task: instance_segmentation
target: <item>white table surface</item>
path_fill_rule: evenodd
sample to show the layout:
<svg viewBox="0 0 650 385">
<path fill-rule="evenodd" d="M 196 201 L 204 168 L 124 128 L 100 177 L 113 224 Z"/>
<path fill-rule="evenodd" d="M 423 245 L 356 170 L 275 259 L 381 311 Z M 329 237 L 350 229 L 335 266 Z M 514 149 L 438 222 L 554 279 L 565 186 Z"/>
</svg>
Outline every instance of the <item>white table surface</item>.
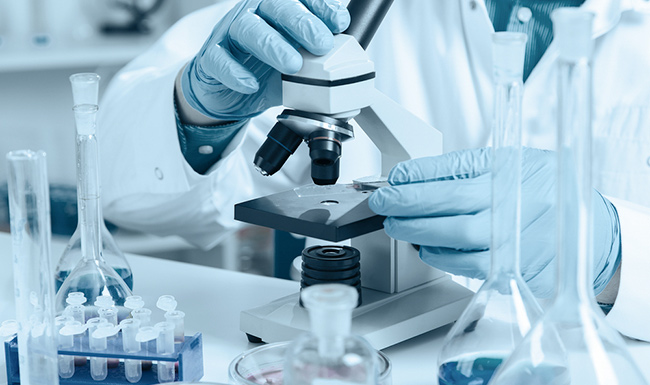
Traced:
<svg viewBox="0 0 650 385">
<path fill-rule="evenodd" d="M 299 287 L 299 283 L 284 280 L 134 255 L 127 255 L 134 277 L 134 294 L 141 295 L 150 308 L 154 309 L 157 298 L 163 294 L 172 294 L 178 302 L 178 308 L 186 313 L 186 335 L 202 331 L 204 342 L 204 365 L 205 373 L 203 381 L 228 382 L 227 368 L 232 359 L 242 352 L 259 345 L 249 343 L 244 333 L 239 330 L 239 314 L 241 310 L 261 305 L 279 297 L 294 293 Z M 393 363 L 393 384 L 398 385 L 412 385 L 437 384 L 436 375 L 437 371 L 436 360 L 442 341 L 450 326 L 446 326 L 384 350 Z M 13 290 L 10 238 L 7 233 L 0 233 L 0 321 L 14 317 Z M 628 347 L 646 377 L 650 382 L 650 343 L 628 340 Z M 0 384 L 6 383 L 6 373 L 3 350 L 0 364 Z M 58 259 L 65 245 L 56 242 L 52 247 L 53 259 Z M 162 311 L 154 311 L 153 321 L 162 320 Z"/>
</svg>

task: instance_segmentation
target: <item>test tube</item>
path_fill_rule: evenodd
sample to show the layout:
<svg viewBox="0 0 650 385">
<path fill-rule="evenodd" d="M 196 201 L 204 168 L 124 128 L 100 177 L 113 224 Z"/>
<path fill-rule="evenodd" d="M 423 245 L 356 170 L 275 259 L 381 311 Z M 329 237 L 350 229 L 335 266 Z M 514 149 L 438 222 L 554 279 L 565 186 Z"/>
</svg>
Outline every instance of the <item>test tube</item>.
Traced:
<svg viewBox="0 0 650 385">
<path fill-rule="evenodd" d="M 174 345 L 174 336 L 175 324 L 168 322 L 160 322 L 155 325 L 155 329 L 159 332 L 156 342 L 157 353 L 160 354 L 169 355 L 173 354 L 175 350 Z M 165 361 L 158 361 L 157 365 L 158 375 L 158 380 L 160 383 L 173 382 L 175 378 L 175 362 Z"/>
<path fill-rule="evenodd" d="M 83 324 L 86 322 L 85 317 L 85 308 L 83 305 L 87 300 L 82 292 L 71 292 L 66 299 L 67 305 L 64 314 L 72 316 L 75 320 Z"/>
<path fill-rule="evenodd" d="M 99 318 L 105 320 L 109 323 L 115 326 L 118 324 L 118 312 L 115 308 L 109 307 L 99 308 L 98 312 Z M 119 366 L 119 359 L 108 359 L 108 368 L 114 368 Z M 115 338 L 114 336 L 110 338 Z"/>
<path fill-rule="evenodd" d="M 89 329 L 89 346 L 92 351 L 101 352 L 107 350 L 107 337 L 114 335 L 117 331 L 115 326 L 105 321 L 100 321 L 91 333 Z M 107 376 L 107 358 L 103 357 L 91 357 L 91 377 L 96 381 L 103 381 Z"/>
<path fill-rule="evenodd" d="M 129 353 L 138 353 L 141 349 L 141 343 L 136 339 L 140 325 L 140 321 L 136 319 L 126 319 L 120 322 L 122 330 L 122 339 L 124 352 Z M 132 359 L 125 359 L 124 362 L 126 379 L 131 383 L 136 383 L 142 378 L 142 366 L 140 360 Z"/>
<path fill-rule="evenodd" d="M 51 231 L 49 189 L 47 178 L 46 156 L 44 152 L 36 152 L 23 150 L 8 152 L 8 188 L 14 274 L 14 289 L 17 320 L 20 326 L 18 332 L 18 345 L 20 380 L 21 384 L 58 384 L 57 339 L 54 322 L 54 285 L 50 254 Z"/>
<path fill-rule="evenodd" d="M 172 310 L 174 311 L 169 311 L 165 313 L 165 320 L 170 323 L 174 324 L 175 328 L 174 333 L 174 343 L 184 343 L 184 321 L 185 313 L 177 310 Z"/>
<path fill-rule="evenodd" d="M 151 317 L 152 311 L 147 308 L 140 308 L 134 309 L 131 313 L 133 318 L 139 320 L 140 324 L 141 330 L 144 328 L 149 326 L 151 321 Z M 147 360 L 142 362 L 143 368 L 144 370 L 148 370 L 152 368 L 153 362 Z M 151 343 L 148 341 L 146 341 L 145 347 L 148 351 Z"/>
<path fill-rule="evenodd" d="M 105 319 L 105 320 L 113 325 L 117 325 L 118 324 L 117 320 L 118 316 L 118 313 L 116 309 L 112 308 L 101 308 L 97 311 L 100 319 Z"/>
<path fill-rule="evenodd" d="M 74 304 L 76 305 L 68 305 L 65 310 L 63 314 L 73 318 L 73 320 L 83 323 L 85 323 L 85 306 L 78 304 Z"/>
<path fill-rule="evenodd" d="M 58 337 L 58 349 L 68 349 L 74 347 L 74 335 L 65 335 L 60 332 L 67 322 L 74 321 L 73 317 L 69 316 L 59 316 L 55 318 L 55 327 Z M 58 355 L 58 372 L 60 377 L 65 379 L 70 378 L 74 375 L 75 369 L 74 360 L 74 356 L 66 355 Z"/>
<path fill-rule="evenodd" d="M 152 312 L 150 309 L 146 308 L 140 308 L 138 309 L 134 309 L 131 313 L 133 318 L 139 320 L 141 324 L 141 327 L 149 326 L 151 320 L 151 316 Z"/>
<path fill-rule="evenodd" d="M 90 334 L 96 329 L 97 325 L 101 323 L 105 323 L 106 321 L 97 317 L 96 317 L 89 319 L 86 323 L 86 327 L 88 331 L 89 338 L 90 338 Z"/>
<path fill-rule="evenodd" d="M 88 331 L 88 335 L 89 345 L 90 343 L 91 335 L 100 323 L 106 323 L 106 319 L 101 319 L 98 317 L 93 317 L 95 318 L 90 318 L 86 323 L 86 327 Z"/>
</svg>

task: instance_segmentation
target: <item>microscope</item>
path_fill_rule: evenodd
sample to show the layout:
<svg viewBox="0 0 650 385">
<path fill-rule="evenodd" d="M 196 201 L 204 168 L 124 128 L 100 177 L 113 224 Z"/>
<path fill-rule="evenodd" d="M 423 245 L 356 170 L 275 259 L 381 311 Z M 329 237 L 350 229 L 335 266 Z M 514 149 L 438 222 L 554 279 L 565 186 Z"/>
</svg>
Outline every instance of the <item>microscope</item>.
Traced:
<svg viewBox="0 0 650 385">
<path fill-rule="evenodd" d="M 449 275 L 422 262 L 415 245 L 389 238 L 383 230 L 383 218 L 368 209 L 367 198 L 373 190 L 386 184 L 385 179 L 392 167 L 398 163 L 413 158 L 442 154 L 442 134 L 374 88 L 374 65 L 365 50 L 394 0 L 351 0 L 348 7 L 351 17 L 351 26 L 343 33 L 335 36 L 335 46 L 326 56 L 316 56 L 302 50 L 304 62 L 302 69 L 294 75 L 282 75 L 283 105 L 287 108 L 281 114 L 254 158 L 254 164 L 261 173 L 272 177 L 303 141 L 307 143 L 311 160 L 311 176 L 315 184 L 237 204 L 235 208 L 235 219 L 246 222 L 332 242 L 338 242 L 350 239 L 351 246 L 359 250 L 362 302 L 353 312 L 352 332 L 364 337 L 377 349 L 385 348 L 455 321 L 468 303 L 474 293 L 452 281 Z M 262 306 L 241 312 L 240 327 L 252 342 L 274 342 L 290 340 L 303 331 L 309 331 L 308 312 L 299 305 L 299 292 Z M 355 137 L 351 119 L 363 130 L 381 152 L 382 178 L 360 178 L 351 184 L 337 184 L 343 143 Z"/>
</svg>

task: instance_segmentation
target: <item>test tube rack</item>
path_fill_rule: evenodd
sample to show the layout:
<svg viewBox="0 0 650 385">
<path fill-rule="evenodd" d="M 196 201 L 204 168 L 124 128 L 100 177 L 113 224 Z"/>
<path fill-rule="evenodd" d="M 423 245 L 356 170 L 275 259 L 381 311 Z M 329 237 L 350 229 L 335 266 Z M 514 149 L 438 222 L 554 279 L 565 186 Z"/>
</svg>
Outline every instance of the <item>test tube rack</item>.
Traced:
<svg viewBox="0 0 650 385">
<path fill-rule="evenodd" d="M 156 353 L 155 340 L 148 343 L 143 343 L 141 352 L 135 353 L 127 353 L 123 352 L 121 333 L 107 340 L 107 349 L 102 352 L 89 351 L 87 334 L 75 338 L 74 348 L 70 350 L 59 350 L 57 354 L 87 357 L 104 357 L 110 359 L 130 359 L 146 361 L 165 361 L 178 363 L 175 381 L 185 381 L 190 382 L 200 380 L 204 374 L 202 333 L 197 333 L 193 336 L 185 336 L 185 342 L 175 344 L 175 350 L 174 354 L 162 355 Z M 82 366 L 76 366 L 74 375 L 67 379 L 59 378 L 60 385 L 98 384 L 107 385 L 119 385 L 130 384 L 125 378 L 124 363 L 120 362 L 117 367 L 108 369 L 108 377 L 102 381 L 94 381 L 90 374 L 90 362 Z M 5 354 L 7 370 L 7 385 L 20 385 L 18 346 L 17 337 L 5 343 Z M 141 380 L 136 384 L 159 384 L 155 363 L 150 370 L 143 370 Z"/>
</svg>

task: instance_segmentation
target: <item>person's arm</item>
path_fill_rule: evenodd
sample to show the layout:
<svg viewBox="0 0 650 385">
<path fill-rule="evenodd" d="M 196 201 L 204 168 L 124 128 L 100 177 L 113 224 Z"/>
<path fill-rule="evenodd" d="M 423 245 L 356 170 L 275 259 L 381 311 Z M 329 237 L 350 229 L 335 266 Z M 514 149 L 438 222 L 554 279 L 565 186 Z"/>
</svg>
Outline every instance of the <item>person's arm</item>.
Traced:
<svg viewBox="0 0 650 385">
<path fill-rule="evenodd" d="M 186 160 L 197 173 L 205 173 L 220 157 L 222 151 L 246 121 L 273 106 L 281 105 L 280 73 L 294 73 L 302 67 L 302 55 L 298 50 L 299 46 L 315 55 L 326 54 L 333 46 L 333 33 L 341 32 L 347 28 L 350 18 L 346 8 L 337 0 L 243 0 L 232 8 L 216 25 L 209 37 L 195 56 L 179 72 L 174 86 L 175 103 L 178 114 L 178 132 L 181 149 Z"/>
<path fill-rule="evenodd" d="M 227 121 L 212 118 L 205 115 L 190 106 L 181 90 L 181 77 L 185 67 L 182 68 L 176 77 L 174 89 L 174 101 L 177 115 L 176 120 L 179 144 L 184 158 L 194 171 L 200 174 L 204 174 L 220 159 L 225 148 L 232 140 L 240 129 L 246 125 L 248 119 Z"/>
<path fill-rule="evenodd" d="M 485 279 L 490 269 L 491 211 L 491 148 L 483 148 L 453 152 L 435 157 L 415 159 L 400 163 L 391 170 L 388 180 L 390 187 L 383 187 L 374 192 L 369 199 L 369 207 L 378 214 L 388 216 L 383 225 L 388 235 L 420 246 L 420 257 L 427 263 L 444 271 L 473 278 Z M 522 276 L 537 297 L 550 297 L 555 291 L 555 279 L 557 271 L 555 230 L 557 226 L 556 205 L 556 156 L 554 152 L 523 147 L 521 186 L 521 250 L 520 265 Z M 594 247 L 593 278 L 594 291 L 600 294 L 610 281 L 620 262 L 620 240 L 619 221 L 614 206 L 593 189 Z"/>
<path fill-rule="evenodd" d="M 233 120 L 230 121 L 218 119 L 207 116 L 192 108 L 182 92 L 181 77 L 187 66 L 186 64 L 184 67 L 179 70 L 174 83 L 174 98 L 178 114 L 181 124 L 197 126 L 215 126 L 237 122 Z"/>
<path fill-rule="evenodd" d="M 272 114 L 265 116 L 260 114 L 279 102 L 279 72 L 251 54 L 238 51 L 236 56 L 255 71 L 262 71 L 256 82 L 259 92 L 245 93 L 235 91 L 224 84 L 237 88 L 237 81 L 249 86 L 250 74 L 218 79 L 212 76 L 239 75 L 243 65 L 228 60 L 230 71 L 212 65 L 219 62 L 211 50 L 222 39 L 242 42 L 242 47 L 255 51 L 248 38 L 264 43 L 264 32 L 281 36 L 277 31 L 253 31 L 233 39 L 220 35 L 225 31 L 243 31 L 247 25 L 261 26 L 263 21 L 254 8 L 251 12 L 246 6 L 261 6 L 265 17 L 277 16 L 276 11 L 288 9 L 274 6 L 277 0 L 245 1 L 236 4 L 232 1 L 226 1 L 192 14 L 176 23 L 153 47 L 130 63 L 114 77 L 101 102 L 98 135 L 101 151 L 104 213 L 107 219 L 122 227 L 163 235 L 175 234 L 200 247 L 211 248 L 232 230 L 240 226 L 233 218 L 233 207 L 236 203 L 305 183 L 301 173 L 280 172 L 272 178 L 264 178 L 253 167 L 252 158 L 276 120 Z M 196 133 L 211 128 L 200 126 L 178 128 L 183 124 L 175 109 L 175 84 L 180 71 L 183 96 L 194 109 L 213 119 L 241 122 L 248 119 L 246 130 L 232 129 L 223 142 L 223 149 L 215 162 L 208 160 L 202 167 L 210 169 L 204 176 L 191 167 L 184 155 L 199 149 Z M 284 16 L 285 21 L 295 24 L 295 12 L 302 12 L 307 25 L 317 19 L 299 0 L 281 0 L 292 13 Z M 323 7 L 329 0 L 308 0 L 312 6 L 321 6 L 318 12 L 340 15 L 346 8 Z M 237 28 L 230 26 L 215 27 L 215 21 L 238 24 Z M 255 22 L 250 24 L 238 20 L 239 14 Z M 267 75 L 278 82 L 267 82 L 263 78 Z M 221 44 L 217 55 L 226 55 Z M 329 28 L 324 25 L 311 32 Z M 264 49 L 273 48 L 271 44 L 265 44 Z M 300 57 L 292 44 L 288 45 Z"/>
</svg>

